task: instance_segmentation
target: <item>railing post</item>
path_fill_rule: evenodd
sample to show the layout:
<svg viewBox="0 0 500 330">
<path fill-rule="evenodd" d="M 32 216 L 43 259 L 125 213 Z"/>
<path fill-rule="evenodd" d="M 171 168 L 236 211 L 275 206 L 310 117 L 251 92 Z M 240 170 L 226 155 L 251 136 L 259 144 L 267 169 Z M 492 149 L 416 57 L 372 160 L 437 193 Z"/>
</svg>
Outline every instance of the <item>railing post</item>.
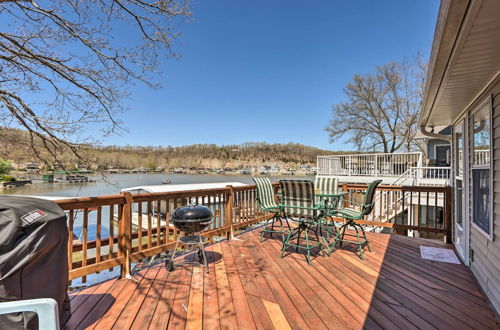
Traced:
<svg viewBox="0 0 500 330">
<path fill-rule="evenodd" d="M 131 231 L 131 220 L 132 198 L 130 192 L 121 192 L 124 198 L 125 202 L 123 205 L 122 213 L 119 219 L 119 231 L 118 248 L 122 255 L 124 259 L 124 263 L 121 267 L 121 278 L 132 278 L 131 273 L 131 254 L 132 250 Z"/>
<path fill-rule="evenodd" d="M 229 240 L 233 238 L 234 238 L 233 226 L 233 222 L 234 202 L 234 189 L 232 185 L 227 185 L 226 188 L 228 188 L 229 192 L 227 201 L 226 206 L 226 215 L 227 223 L 228 221 L 230 227 L 230 231 L 227 234 L 227 239 Z"/>
<path fill-rule="evenodd" d="M 349 169 L 348 175 L 351 176 L 352 168 L 353 164 L 352 163 L 352 156 L 349 156 L 349 167 L 348 171 Z"/>
</svg>

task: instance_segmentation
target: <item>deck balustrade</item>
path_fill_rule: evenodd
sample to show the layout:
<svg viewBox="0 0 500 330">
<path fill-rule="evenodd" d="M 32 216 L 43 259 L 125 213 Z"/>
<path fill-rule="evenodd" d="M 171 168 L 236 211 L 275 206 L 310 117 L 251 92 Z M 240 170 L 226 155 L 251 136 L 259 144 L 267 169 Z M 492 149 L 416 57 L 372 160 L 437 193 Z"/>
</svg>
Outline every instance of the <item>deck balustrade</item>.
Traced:
<svg viewBox="0 0 500 330">
<path fill-rule="evenodd" d="M 128 275 L 133 262 L 173 249 L 179 233 L 170 222 L 170 214 L 175 208 L 192 203 L 209 207 L 214 215 L 213 225 L 203 235 L 209 239 L 220 236 L 230 239 L 236 231 L 267 219 L 271 215 L 258 209 L 256 198 L 256 188 L 253 184 L 247 186 L 177 192 L 132 194 L 125 192 L 117 195 L 59 200 L 58 204 L 67 212 L 69 221 L 69 238 L 68 253 L 70 269 L 69 274 L 70 279 L 82 277 L 84 282 L 87 275 L 120 266 L 122 277 Z M 394 232 L 404 234 L 416 232 L 427 233 L 449 237 L 451 220 L 451 191 L 449 187 L 409 187 L 387 185 L 378 187 L 375 199 L 376 205 L 372 213 L 364 222 L 374 228 L 391 228 Z M 338 187 L 349 193 L 344 201 L 344 206 L 355 207 L 367 185 L 360 184 L 343 184 Z M 81 232 L 77 240 L 74 233 Z"/>
</svg>

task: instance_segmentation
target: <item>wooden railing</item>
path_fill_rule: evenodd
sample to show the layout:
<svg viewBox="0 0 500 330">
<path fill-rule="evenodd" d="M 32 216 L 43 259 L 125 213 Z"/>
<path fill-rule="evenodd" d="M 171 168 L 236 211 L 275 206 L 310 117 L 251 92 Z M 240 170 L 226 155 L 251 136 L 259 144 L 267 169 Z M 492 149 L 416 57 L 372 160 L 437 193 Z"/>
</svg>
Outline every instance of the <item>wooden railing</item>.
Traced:
<svg viewBox="0 0 500 330">
<path fill-rule="evenodd" d="M 376 227 L 385 227 L 392 228 L 394 233 L 413 235 L 417 232 L 420 236 L 438 237 L 429 233 L 438 234 L 446 240 L 451 239 L 451 187 L 435 186 L 406 186 L 382 185 L 377 188 L 374 199 L 375 205 L 370 215 L 366 216 L 364 220 L 359 222 Z M 348 192 L 343 204 L 344 207 L 359 208 L 362 203 L 364 194 L 368 185 L 358 184 L 341 184 L 342 190 Z"/>
<path fill-rule="evenodd" d="M 69 199 L 56 201 L 68 213 L 69 239 L 68 252 L 70 280 L 81 277 L 85 283 L 85 276 L 121 265 L 121 275 L 126 276 L 130 273 L 131 263 L 173 249 L 179 234 L 176 228 L 170 222 L 170 213 L 177 207 L 193 203 L 206 206 L 212 210 L 214 217 L 212 226 L 202 234 L 209 239 L 218 236 L 232 237 L 234 231 L 266 219 L 270 214 L 259 210 L 256 200 L 256 186 L 249 185 L 240 187 L 229 186 L 225 188 L 176 192 L 133 194 L 125 192 L 118 195 Z M 79 237 L 75 239 L 74 232 L 79 232 Z M 95 235 L 90 236 L 89 227 Z M 81 230 L 77 231 L 78 226 Z"/>
<path fill-rule="evenodd" d="M 224 236 L 229 240 L 237 230 L 269 218 L 270 214 L 259 210 L 256 200 L 256 187 L 252 185 L 236 187 L 229 186 L 225 188 L 159 193 L 131 194 L 126 192 L 117 195 L 60 200 L 58 204 L 67 211 L 69 223 L 69 239 L 68 251 L 70 280 L 81 277 L 84 283 L 87 275 L 120 266 L 122 277 L 130 274 L 132 263 L 164 252 L 173 248 L 179 234 L 170 221 L 170 214 L 177 207 L 193 203 L 206 206 L 212 210 L 214 217 L 211 227 L 202 234 L 213 241 L 214 236 Z M 451 191 L 449 187 L 405 187 L 392 185 L 378 187 L 375 198 L 375 207 L 372 213 L 361 222 L 376 227 L 390 227 L 397 233 L 406 234 L 416 231 L 426 233 L 435 233 L 449 237 L 451 220 Z M 344 184 L 340 187 L 348 193 L 342 206 L 356 208 L 361 201 L 367 185 L 353 184 Z M 75 240 L 74 233 L 79 233 L 79 237 Z M 273 185 L 277 191 L 278 183 Z"/>
</svg>

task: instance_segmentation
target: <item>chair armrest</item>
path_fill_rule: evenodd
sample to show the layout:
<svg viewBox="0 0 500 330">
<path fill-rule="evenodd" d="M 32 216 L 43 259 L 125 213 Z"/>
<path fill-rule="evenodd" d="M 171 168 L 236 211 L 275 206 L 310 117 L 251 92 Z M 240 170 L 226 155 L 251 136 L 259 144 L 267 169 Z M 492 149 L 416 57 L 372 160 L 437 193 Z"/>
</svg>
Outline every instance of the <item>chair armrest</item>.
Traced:
<svg viewBox="0 0 500 330">
<path fill-rule="evenodd" d="M 341 192 L 343 193 L 335 194 L 315 194 L 315 196 L 320 197 L 338 198 L 340 198 L 345 196 L 349 193 L 347 192 Z"/>
<path fill-rule="evenodd" d="M 34 312 L 37 314 L 39 323 L 39 329 L 59 330 L 59 315 L 57 303 L 53 298 L 41 298 L 40 299 L 18 300 L 19 301 L 6 302 L 0 303 L 0 314 L 4 314 L 20 312 Z"/>
<path fill-rule="evenodd" d="M 315 210 L 319 210 L 321 206 L 317 205 L 313 207 L 309 207 L 293 206 L 288 205 L 284 204 L 279 204 L 278 206 L 281 208 L 289 208 L 300 209 Z"/>
</svg>

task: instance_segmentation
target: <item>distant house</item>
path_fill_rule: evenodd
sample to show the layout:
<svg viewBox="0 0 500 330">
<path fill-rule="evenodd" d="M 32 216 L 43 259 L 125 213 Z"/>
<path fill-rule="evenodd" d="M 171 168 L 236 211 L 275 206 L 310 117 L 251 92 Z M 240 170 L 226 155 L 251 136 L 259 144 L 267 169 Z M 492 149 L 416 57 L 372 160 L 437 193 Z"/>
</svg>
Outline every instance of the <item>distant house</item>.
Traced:
<svg viewBox="0 0 500 330">
<path fill-rule="evenodd" d="M 426 83 L 426 90 L 421 112 L 420 125 L 422 133 L 434 139 L 443 139 L 451 141 L 451 184 L 454 192 L 453 209 L 453 240 L 454 246 L 464 264 L 470 268 L 480 286 L 496 310 L 500 312 L 500 160 L 500 59 L 500 0 L 484 0 L 482 1 L 443 1 L 440 8 Z M 451 126 L 451 136 L 438 134 L 435 127 Z"/>
<path fill-rule="evenodd" d="M 27 163 L 25 167 L 27 173 L 37 173 L 41 170 L 40 169 L 38 165 L 39 164 L 32 163 Z"/>
<path fill-rule="evenodd" d="M 447 140 L 441 139 L 424 135 L 421 131 L 415 136 L 415 139 L 423 141 L 425 145 L 427 158 L 427 166 L 450 166 L 451 160 L 451 143 Z M 447 126 L 433 127 L 433 132 L 434 132 L 440 135 L 444 135 L 451 136 L 451 126 L 449 125 Z"/>
</svg>

